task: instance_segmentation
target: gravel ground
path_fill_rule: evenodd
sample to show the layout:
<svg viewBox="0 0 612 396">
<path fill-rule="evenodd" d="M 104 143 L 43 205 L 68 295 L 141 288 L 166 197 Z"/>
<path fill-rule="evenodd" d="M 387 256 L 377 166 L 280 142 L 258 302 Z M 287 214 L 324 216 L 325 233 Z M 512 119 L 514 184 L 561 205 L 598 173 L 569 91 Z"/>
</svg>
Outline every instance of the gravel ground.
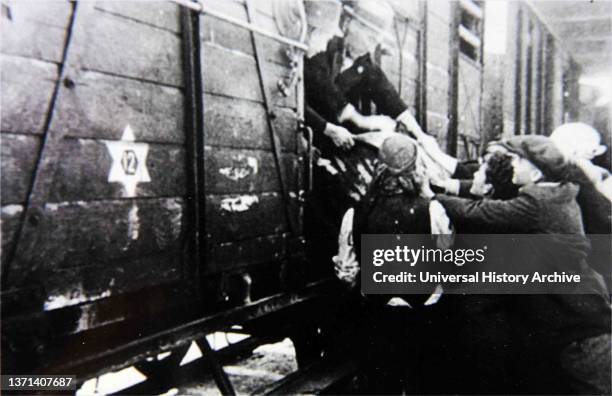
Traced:
<svg viewBox="0 0 612 396">
<path fill-rule="evenodd" d="M 286 339 L 279 343 L 262 346 L 256 349 L 251 357 L 242 361 L 238 364 L 224 367 L 238 395 L 244 395 L 256 393 L 260 389 L 272 383 L 297 370 L 297 365 L 295 359 L 295 355 L 293 346 L 289 339 Z M 177 393 L 183 395 L 220 395 L 213 381 L 211 380 L 202 383 L 185 386 L 178 389 Z"/>
<path fill-rule="evenodd" d="M 258 390 L 272 383 L 297 370 L 294 347 L 289 338 L 278 343 L 260 346 L 250 357 L 232 365 L 223 366 L 238 395 L 254 394 Z M 117 392 L 146 380 L 146 377 L 132 366 L 123 370 L 98 377 L 85 382 L 77 392 L 77 396 L 104 395 Z M 212 379 L 207 379 L 202 381 L 196 381 L 173 388 L 162 394 L 167 396 L 180 395 L 221 395 Z M 238 334 L 215 333 L 207 337 L 212 348 L 216 350 L 241 340 L 246 337 Z M 196 345 L 192 343 L 191 347 L 182 361 L 181 365 L 200 358 L 202 354 Z"/>
</svg>

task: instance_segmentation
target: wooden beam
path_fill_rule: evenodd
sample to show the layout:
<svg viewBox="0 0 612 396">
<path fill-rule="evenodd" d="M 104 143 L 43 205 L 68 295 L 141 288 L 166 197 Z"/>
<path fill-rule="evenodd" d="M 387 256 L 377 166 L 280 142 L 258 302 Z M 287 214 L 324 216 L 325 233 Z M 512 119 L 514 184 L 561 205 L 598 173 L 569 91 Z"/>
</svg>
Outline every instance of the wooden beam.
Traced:
<svg viewBox="0 0 612 396">
<path fill-rule="evenodd" d="M 418 122 L 424 130 L 427 130 L 427 2 L 419 2 L 419 18 L 417 34 L 417 52 L 416 50 L 418 64 L 416 84 L 416 98 L 415 103 L 416 117 Z M 400 73 L 402 73 L 403 64 L 401 64 Z M 402 81 L 402 77 L 400 75 L 400 82 Z M 400 62 L 404 61 L 401 57 Z"/>
<path fill-rule="evenodd" d="M 609 55 L 612 42 L 604 42 L 592 41 L 590 42 L 584 42 L 580 43 L 570 42 L 566 42 L 565 47 L 577 58 L 576 54 L 593 52 L 604 57 L 606 54 L 606 50 Z"/>
<path fill-rule="evenodd" d="M 83 44 L 79 47 L 78 39 L 83 43 L 88 41 L 90 37 L 91 16 L 94 8 L 94 4 L 85 2 L 74 3 L 71 19 L 71 24 L 67 33 L 63 51 L 59 77 L 55 84 L 54 94 L 48 112 L 41 145 L 34 173 L 29 191 L 21 228 L 18 232 L 12 259 L 3 270 L 2 287 L 23 286 L 24 278 L 36 267 L 44 264 L 28 262 L 27 253 L 32 248 L 31 244 L 37 231 L 37 226 L 43 214 L 43 208 L 50 192 L 61 153 L 61 144 L 66 134 L 66 129 L 56 129 L 58 108 L 56 104 L 60 102 L 61 97 L 74 88 L 81 69 L 80 60 Z"/>
<path fill-rule="evenodd" d="M 522 67 L 522 54 L 523 32 L 523 12 L 520 8 L 516 15 L 516 20 L 515 63 L 514 67 L 515 71 L 514 92 L 514 135 L 521 135 L 521 107 L 522 97 L 521 93 Z"/>
<path fill-rule="evenodd" d="M 585 23 L 603 21 L 610 23 L 610 17 L 609 13 L 604 13 L 602 14 L 597 14 L 576 16 L 554 17 L 546 19 L 552 25 L 562 24 L 581 23 Z"/>
<path fill-rule="evenodd" d="M 527 28 L 530 38 L 526 48 L 526 52 L 525 79 L 522 81 L 525 85 L 525 103 L 524 126 L 524 134 L 532 134 L 532 104 L 533 74 L 533 62 L 534 40 L 535 30 L 533 25 L 530 21 Z"/>
<path fill-rule="evenodd" d="M 608 1 L 566 1 L 568 0 L 552 1 L 549 0 L 545 1 L 529 0 L 533 8 L 537 9 L 540 15 L 544 18 L 547 23 L 555 19 L 562 19 L 567 17 L 576 16 L 576 18 L 580 18 L 595 15 L 605 15 L 609 16 L 612 12 L 612 4 Z"/>
<path fill-rule="evenodd" d="M 449 119 L 446 144 L 447 153 L 453 156 L 457 156 L 458 118 L 458 87 L 459 77 L 458 73 L 459 63 L 459 39 L 458 28 L 460 24 L 460 8 L 457 2 L 451 2 L 451 13 L 449 47 L 449 77 L 448 100 L 448 117 Z"/>
<path fill-rule="evenodd" d="M 573 43 L 584 42 L 607 42 L 612 43 L 612 36 L 608 35 L 593 35 L 589 36 L 572 37 L 569 41 Z"/>
<path fill-rule="evenodd" d="M 191 258 L 185 265 L 183 276 L 189 289 L 196 297 L 200 291 L 200 270 L 201 260 L 206 244 L 204 222 L 205 211 L 204 204 L 205 200 L 204 181 L 204 133 L 203 120 L 204 108 L 202 86 L 201 53 L 201 43 L 198 19 L 199 15 L 186 8 L 181 8 L 181 15 L 185 96 L 185 122 L 186 134 L 185 139 L 187 167 L 188 193 L 191 198 L 188 203 Z"/>
<path fill-rule="evenodd" d="M 553 37 L 547 34 L 544 41 L 544 88 L 544 97 L 542 111 L 542 131 L 548 137 L 552 131 L 553 123 L 553 113 L 555 104 L 554 89 L 555 63 L 554 59 L 555 55 L 555 45 Z"/>
<path fill-rule="evenodd" d="M 463 25 L 459 25 L 458 30 L 459 35 L 460 37 L 471 45 L 476 48 L 480 48 L 481 44 L 481 39 L 465 27 Z"/>
<path fill-rule="evenodd" d="M 199 358 L 184 365 L 171 368 L 165 373 L 159 373 L 164 376 L 161 378 L 153 378 L 148 377 L 146 381 L 137 384 L 128 388 L 122 389 L 110 395 L 138 395 L 158 393 L 166 393 L 170 388 L 177 387 L 188 386 L 195 382 L 203 382 L 212 378 L 208 364 L 203 358 Z M 262 345 L 280 341 L 273 338 L 263 338 L 251 336 L 250 337 L 215 351 L 215 355 L 222 365 L 228 365 L 233 364 L 252 355 L 254 349 Z M 161 387 L 156 383 L 161 379 Z"/>
<path fill-rule="evenodd" d="M 460 3 L 462 8 L 473 16 L 478 19 L 482 19 L 483 17 L 483 12 L 481 7 L 476 4 L 473 0 L 461 0 L 459 1 Z"/>
<path fill-rule="evenodd" d="M 607 75 L 612 67 L 612 55 L 609 54 L 602 58 L 602 55 L 593 54 L 588 55 L 580 56 L 580 64 L 582 68 L 583 75 Z"/>
<path fill-rule="evenodd" d="M 612 35 L 612 25 L 609 18 L 605 20 L 596 21 L 580 24 L 564 24 L 551 26 L 551 29 L 560 37 L 562 44 L 564 40 L 582 37 Z"/>
<path fill-rule="evenodd" d="M 214 380 L 220 392 L 224 395 L 234 396 L 236 393 L 230 380 L 222 365 L 216 356 L 206 337 L 201 337 L 198 343 L 204 357 L 208 364 Z"/>
<path fill-rule="evenodd" d="M 542 114 L 543 100 L 543 75 L 544 53 L 544 45 L 543 32 L 539 31 L 536 43 L 535 56 L 536 56 L 535 65 L 535 127 L 534 132 L 537 134 L 542 134 L 543 132 Z"/>
<path fill-rule="evenodd" d="M 260 28 L 252 23 L 243 21 L 233 17 L 213 10 L 201 3 L 188 1 L 189 0 L 170 0 L 179 5 L 200 13 L 209 15 L 216 18 L 230 23 L 261 35 L 302 50 L 307 51 L 308 47 L 300 41 L 289 39 L 273 32 L 270 32 Z"/>
<path fill-rule="evenodd" d="M 280 293 L 254 302 L 250 304 L 234 308 L 209 316 L 200 318 L 115 347 L 56 366 L 43 368 L 43 372 L 56 373 L 68 372 L 76 374 L 79 379 L 90 378 L 111 371 L 117 371 L 143 359 L 150 355 L 151 351 L 160 352 L 171 350 L 194 339 L 199 339 L 231 323 L 238 324 L 253 320 L 286 309 L 295 307 L 299 304 L 314 304 L 318 307 L 322 300 L 322 296 L 329 284 L 326 280 L 308 284 L 302 292 L 290 294 Z"/>
</svg>

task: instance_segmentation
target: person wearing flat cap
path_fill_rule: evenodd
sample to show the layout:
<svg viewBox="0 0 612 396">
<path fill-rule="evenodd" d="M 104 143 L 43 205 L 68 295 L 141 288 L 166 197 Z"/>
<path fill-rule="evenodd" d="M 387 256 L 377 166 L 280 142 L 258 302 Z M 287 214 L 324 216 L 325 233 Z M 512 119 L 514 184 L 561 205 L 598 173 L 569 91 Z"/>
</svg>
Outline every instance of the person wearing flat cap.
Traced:
<svg viewBox="0 0 612 396">
<path fill-rule="evenodd" d="M 552 234 L 553 246 L 543 254 L 538 250 L 522 252 L 520 260 L 514 259 L 511 265 L 528 265 L 533 270 L 548 274 L 551 268 L 569 270 L 581 276 L 581 282 L 576 284 L 576 294 L 513 295 L 509 314 L 517 343 L 523 347 L 517 366 L 518 377 L 522 378 L 521 391 L 529 393 L 553 393 L 610 394 L 610 318 L 611 314 L 609 297 L 600 277 L 586 263 L 588 243 L 584 233 L 580 209 L 576 201 L 578 186 L 566 181 L 569 169 L 565 158 L 549 137 L 531 135 L 513 137 L 501 143 L 513 157 L 513 183 L 520 186 L 518 197 L 506 200 L 487 199 L 476 200 L 440 195 L 435 197 L 444 207 L 451 220 L 499 233 Z"/>
<path fill-rule="evenodd" d="M 359 131 L 394 130 L 397 122 L 401 122 L 408 131 L 421 130 L 408 108 L 382 70 L 374 62 L 371 55 L 393 22 L 394 10 L 384 1 L 362 0 L 344 3 L 353 11 L 343 13 L 341 24 L 343 37 L 337 36 L 328 41 L 325 51 L 309 56 L 305 61 L 304 72 L 305 95 L 307 104 L 306 115 L 306 122 L 314 131 L 315 146 L 324 151 L 337 147 L 343 149 L 350 149 L 354 144 L 353 136 L 346 127 Z M 374 102 L 379 115 L 362 115 L 353 104 L 366 96 Z M 317 1 L 313 1 L 313 9 L 319 6 Z M 313 10 L 310 15 L 317 15 Z M 337 2 L 338 6 L 342 7 L 341 3 Z"/>
</svg>

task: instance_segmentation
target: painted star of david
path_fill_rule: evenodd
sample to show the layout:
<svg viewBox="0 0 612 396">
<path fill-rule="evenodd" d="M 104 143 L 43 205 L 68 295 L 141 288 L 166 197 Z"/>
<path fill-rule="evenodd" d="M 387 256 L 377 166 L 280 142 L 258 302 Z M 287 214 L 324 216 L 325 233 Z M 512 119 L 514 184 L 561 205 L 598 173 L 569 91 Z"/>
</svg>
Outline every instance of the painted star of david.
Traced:
<svg viewBox="0 0 612 396">
<path fill-rule="evenodd" d="M 119 183 L 123 184 L 122 197 L 135 197 L 138 183 L 145 183 L 151 181 L 146 165 L 146 161 L 149 148 L 149 145 L 145 143 L 136 143 L 133 131 L 128 124 L 123 133 L 121 140 L 117 141 L 104 141 L 112 158 L 112 164 L 108 178 L 108 183 Z"/>
</svg>

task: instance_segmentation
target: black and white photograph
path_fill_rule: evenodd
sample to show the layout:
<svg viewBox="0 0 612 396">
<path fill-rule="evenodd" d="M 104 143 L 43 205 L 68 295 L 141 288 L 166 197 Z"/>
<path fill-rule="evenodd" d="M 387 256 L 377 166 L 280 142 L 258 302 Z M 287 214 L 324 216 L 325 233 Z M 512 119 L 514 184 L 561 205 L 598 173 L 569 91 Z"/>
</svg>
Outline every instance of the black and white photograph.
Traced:
<svg viewBox="0 0 612 396">
<path fill-rule="evenodd" d="M 0 394 L 13 395 L 612 395 L 612 0 L 0 0 Z"/>
</svg>

